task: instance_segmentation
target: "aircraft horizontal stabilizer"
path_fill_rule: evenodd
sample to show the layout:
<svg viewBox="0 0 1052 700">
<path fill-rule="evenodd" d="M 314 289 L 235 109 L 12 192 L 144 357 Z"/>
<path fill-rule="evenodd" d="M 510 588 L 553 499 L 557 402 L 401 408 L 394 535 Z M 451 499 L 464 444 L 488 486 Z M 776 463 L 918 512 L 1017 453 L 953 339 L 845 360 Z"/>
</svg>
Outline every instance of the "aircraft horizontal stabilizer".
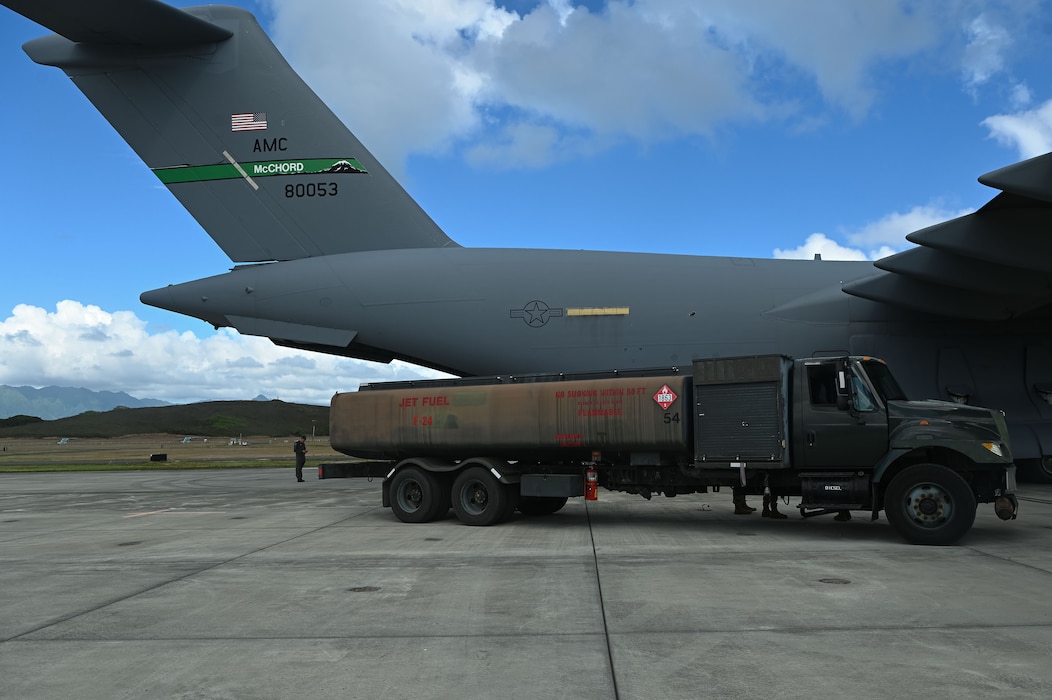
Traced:
<svg viewBox="0 0 1052 700">
<path fill-rule="evenodd" d="M 231 31 L 157 0 L 63 0 L 0 0 L 1 4 L 74 42 L 107 45 L 138 45 L 169 46 L 210 43 L 226 40 L 232 36 Z"/>
<path fill-rule="evenodd" d="M 1022 316 L 1052 304 L 1052 197 L 1052 153 L 987 173 L 979 182 L 1005 190 L 976 212 L 911 233 L 906 238 L 919 246 L 873 263 L 882 273 L 844 284 L 843 291 L 858 297 L 943 316 L 981 320 L 1005 320 Z"/>
</svg>

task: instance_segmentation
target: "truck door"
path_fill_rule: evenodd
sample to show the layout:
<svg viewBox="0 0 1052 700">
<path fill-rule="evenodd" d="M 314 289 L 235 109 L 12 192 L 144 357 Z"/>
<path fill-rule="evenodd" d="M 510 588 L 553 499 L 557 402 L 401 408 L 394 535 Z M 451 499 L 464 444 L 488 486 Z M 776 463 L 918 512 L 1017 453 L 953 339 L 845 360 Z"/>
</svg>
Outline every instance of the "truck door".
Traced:
<svg viewBox="0 0 1052 700">
<path fill-rule="evenodd" d="M 886 410 L 863 373 L 859 373 L 848 363 L 841 359 L 806 364 L 796 382 L 797 395 L 794 400 L 797 441 L 794 461 L 797 468 L 848 469 L 872 467 L 887 451 L 888 439 L 888 426 Z M 838 374 L 844 372 L 850 399 L 848 407 L 838 406 Z"/>
</svg>

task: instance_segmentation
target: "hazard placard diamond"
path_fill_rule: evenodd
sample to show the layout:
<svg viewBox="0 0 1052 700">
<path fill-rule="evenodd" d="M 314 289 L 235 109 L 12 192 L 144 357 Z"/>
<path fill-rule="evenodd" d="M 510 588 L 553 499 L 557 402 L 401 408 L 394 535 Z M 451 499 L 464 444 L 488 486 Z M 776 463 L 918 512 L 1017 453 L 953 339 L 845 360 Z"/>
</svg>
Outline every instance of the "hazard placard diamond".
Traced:
<svg viewBox="0 0 1052 700">
<path fill-rule="evenodd" d="M 666 411 L 678 397 L 668 385 L 664 384 L 652 398 Z"/>
</svg>

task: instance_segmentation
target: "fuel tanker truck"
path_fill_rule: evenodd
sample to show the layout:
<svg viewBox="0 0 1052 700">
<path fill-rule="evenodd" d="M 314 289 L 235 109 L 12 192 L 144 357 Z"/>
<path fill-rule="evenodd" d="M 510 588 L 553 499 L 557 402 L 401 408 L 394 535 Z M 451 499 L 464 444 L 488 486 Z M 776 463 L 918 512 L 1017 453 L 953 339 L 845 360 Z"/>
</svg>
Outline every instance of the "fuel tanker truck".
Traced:
<svg viewBox="0 0 1052 700">
<path fill-rule="evenodd" d="M 514 514 L 541 515 L 557 512 L 572 497 L 597 498 L 598 487 L 650 497 L 702 493 L 722 487 L 777 498 L 798 497 L 801 516 L 867 510 L 874 521 L 882 509 L 893 528 L 911 544 L 947 545 L 958 541 L 973 525 L 978 503 L 992 503 L 1002 521 L 1016 518 L 1015 476 L 1005 420 L 1000 411 L 948 402 L 908 400 L 883 360 L 849 356 L 794 359 L 779 355 L 694 360 L 688 374 L 679 369 L 447 379 L 362 385 L 357 392 L 337 393 L 330 403 L 330 438 L 333 449 L 363 460 L 319 466 L 319 477 L 383 476 L 382 501 L 402 522 L 419 523 L 445 517 L 450 509 L 467 525 L 496 525 Z"/>
</svg>

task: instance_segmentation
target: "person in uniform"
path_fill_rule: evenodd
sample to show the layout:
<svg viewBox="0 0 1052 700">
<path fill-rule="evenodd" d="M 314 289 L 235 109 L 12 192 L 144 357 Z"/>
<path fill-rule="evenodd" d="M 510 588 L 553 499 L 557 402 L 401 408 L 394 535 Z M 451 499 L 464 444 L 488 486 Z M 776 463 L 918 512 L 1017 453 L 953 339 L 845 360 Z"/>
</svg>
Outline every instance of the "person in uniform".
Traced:
<svg viewBox="0 0 1052 700">
<path fill-rule="evenodd" d="M 296 478 L 299 483 L 304 481 L 302 474 L 307 452 L 305 435 L 301 435 L 298 440 L 294 443 L 295 465 Z"/>
</svg>

